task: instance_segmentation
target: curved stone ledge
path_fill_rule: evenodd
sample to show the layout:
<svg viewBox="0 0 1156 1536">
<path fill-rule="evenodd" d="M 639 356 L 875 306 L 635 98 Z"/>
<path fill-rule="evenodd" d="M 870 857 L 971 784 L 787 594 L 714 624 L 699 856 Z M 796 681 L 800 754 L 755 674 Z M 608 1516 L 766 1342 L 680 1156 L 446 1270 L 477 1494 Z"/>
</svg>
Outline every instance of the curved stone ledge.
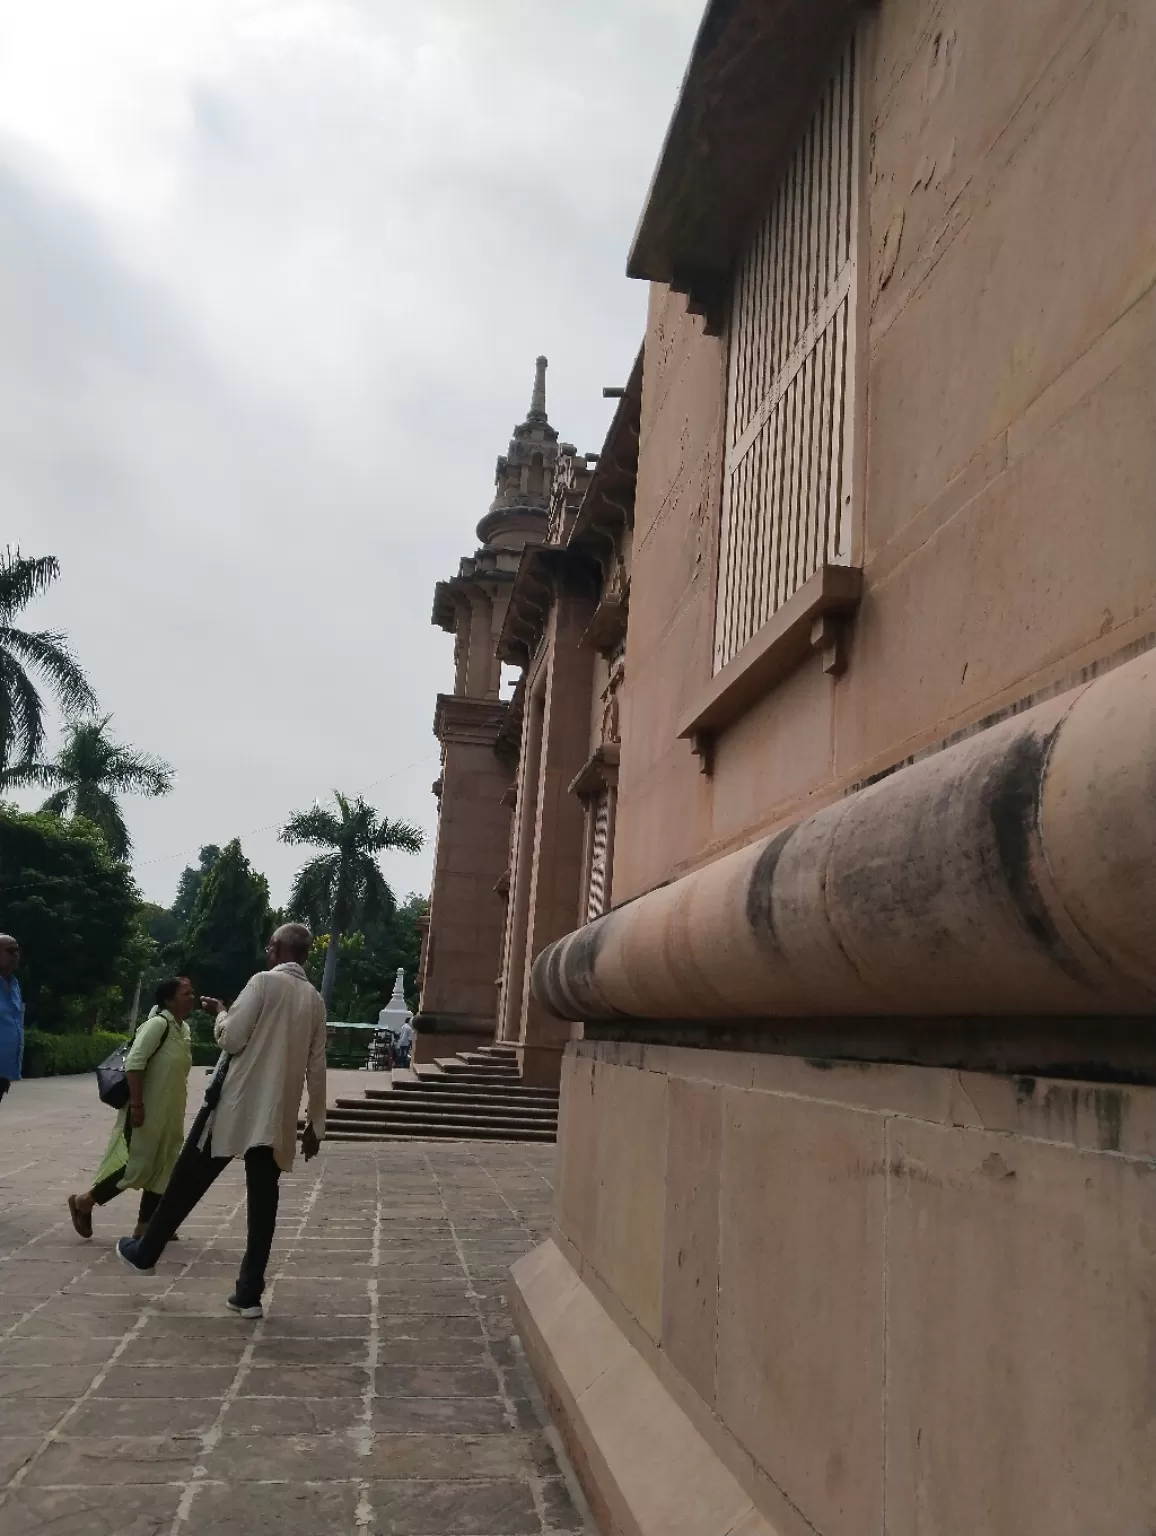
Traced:
<svg viewBox="0 0 1156 1536">
<path fill-rule="evenodd" d="M 858 1015 L 1146 1014 L 1156 1012 L 1156 657 L 1152 652 L 868 787 L 771 836 L 631 902 L 548 947 L 533 965 L 534 996 L 554 1013 L 569 1019 L 792 1017 Z"/>
</svg>

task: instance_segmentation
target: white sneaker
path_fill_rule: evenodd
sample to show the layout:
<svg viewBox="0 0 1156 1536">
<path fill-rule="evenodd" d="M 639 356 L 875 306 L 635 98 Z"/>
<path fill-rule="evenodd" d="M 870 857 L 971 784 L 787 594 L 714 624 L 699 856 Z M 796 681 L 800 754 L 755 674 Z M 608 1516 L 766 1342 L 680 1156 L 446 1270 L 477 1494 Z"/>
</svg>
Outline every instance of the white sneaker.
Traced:
<svg viewBox="0 0 1156 1536">
<path fill-rule="evenodd" d="M 235 1293 L 227 1298 L 226 1304 L 228 1308 L 239 1315 L 243 1320 L 259 1320 L 264 1317 L 261 1301 L 247 1305 L 242 1303 Z"/>
</svg>

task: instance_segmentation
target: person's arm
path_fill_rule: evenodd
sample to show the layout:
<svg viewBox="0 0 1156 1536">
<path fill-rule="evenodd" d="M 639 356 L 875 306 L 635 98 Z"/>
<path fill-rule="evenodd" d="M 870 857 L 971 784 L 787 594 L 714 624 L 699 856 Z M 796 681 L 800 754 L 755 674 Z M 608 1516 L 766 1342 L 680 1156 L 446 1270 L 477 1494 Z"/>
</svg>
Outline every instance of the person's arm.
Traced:
<svg viewBox="0 0 1156 1536">
<path fill-rule="evenodd" d="M 302 1137 L 302 1147 L 307 1159 L 316 1153 L 325 1131 L 327 1086 L 326 1077 L 326 1040 L 327 1036 L 325 1009 L 321 1008 L 313 1026 L 307 1070 L 307 1124 Z"/>
<path fill-rule="evenodd" d="M 265 974 L 259 973 L 250 979 L 229 1010 L 219 1010 L 214 1028 L 215 1041 L 228 1054 L 235 1055 L 243 1051 L 249 1040 L 263 1008 L 265 989 Z"/>
</svg>

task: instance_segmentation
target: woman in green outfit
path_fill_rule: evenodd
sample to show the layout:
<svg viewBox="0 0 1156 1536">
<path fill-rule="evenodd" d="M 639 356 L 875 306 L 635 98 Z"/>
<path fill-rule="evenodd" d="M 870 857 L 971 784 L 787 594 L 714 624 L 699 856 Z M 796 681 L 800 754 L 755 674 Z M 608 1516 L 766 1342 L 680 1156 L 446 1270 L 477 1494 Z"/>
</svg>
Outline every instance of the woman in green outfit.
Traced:
<svg viewBox="0 0 1156 1536">
<path fill-rule="evenodd" d="M 129 1188 L 142 1190 L 136 1236 L 142 1234 L 165 1189 L 183 1145 L 187 1082 L 192 1061 L 190 1032 L 186 1020 L 196 1002 L 188 978 L 170 978 L 156 988 L 156 1011 L 138 1028 L 125 1062 L 130 1101 L 118 1114 L 116 1125 L 91 1189 L 87 1193 L 69 1196 L 68 1205 L 73 1227 L 82 1238 L 92 1238 L 92 1210 Z"/>
</svg>

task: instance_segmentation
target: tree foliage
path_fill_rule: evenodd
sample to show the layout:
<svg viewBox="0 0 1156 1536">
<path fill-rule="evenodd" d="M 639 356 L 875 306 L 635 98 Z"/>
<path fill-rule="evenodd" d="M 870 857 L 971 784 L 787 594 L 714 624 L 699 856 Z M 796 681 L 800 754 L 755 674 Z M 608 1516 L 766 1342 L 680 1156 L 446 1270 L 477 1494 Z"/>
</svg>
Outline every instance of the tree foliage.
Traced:
<svg viewBox="0 0 1156 1536">
<path fill-rule="evenodd" d="M 175 770 L 161 759 L 114 742 L 109 733 L 111 715 L 71 725 L 63 747 L 53 763 L 30 763 L 12 773 L 12 783 L 36 783 L 54 790 L 41 809 L 59 816 L 70 814 L 85 819 L 100 829 L 114 857 L 126 862 L 131 854 L 131 840 L 117 797 L 132 793 L 155 797 L 171 791 Z"/>
<path fill-rule="evenodd" d="M 263 875 L 253 870 L 236 838 L 223 848 L 200 884 L 181 946 L 177 969 L 191 977 L 196 991 L 232 1001 L 252 974 L 263 965 L 263 952 L 272 928 L 268 883 Z"/>
<path fill-rule="evenodd" d="M 59 565 L 54 556 L 27 558 L 9 546 L 0 555 L 0 782 L 8 781 L 9 769 L 38 761 L 44 742 L 44 701 L 37 685 L 37 679 L 47 686 L 68 719 L 97 708 L 95 695 L 61 632 L 24 630 L 15 623 L 21 612 L 59 577 Z"/>
<path fill-rule="evenodd" d="M 90 1029 L 125 1004 L 117 985 L 138 934 L 134 924 L 140 898 L 127 866 L 113 859 L 99 830 L 82 820 L 66 822 L 47 814 L 26 815 L 4 806 L 0 810 L 0 906 L 4 927 L 18 938 L 22 947 L 21 976 L 29 1024 L 56 1031 L 74 1027 Z M 141 945 L 134 954 L 146 953 Z"/>
<path fill-rule="evenodd" d="M 424 843 L 422 831 L 412 824 L 382 816 L 360 796 L 353 799 L 335 791 L 336 810 L 317 805 L 310 810 L 294 813 L 281 831 L 280 840 L 290 845 L 311 845 L 329 850 L 313 858 L 297 873 L 288 907 L 293 916 L 310 924 L 314 931 L 327 931 L 328 941 L 321 988 L 327 1008 L 332 1008 L 341 937 L 362 924 L 387 921 L 395 911 L 395 898 L 377 863 L 379 854 L 389 849 L 417 853 Z"/>
<path fill-rule="evenodd" d="M 218 845 L 205 845 L 200 848 L 198 867 L 186 866 L 179 877 L 176 895 L 170 912 L 181 930 L 188 923 L 199 891 L 206 876 L 220 856 L 221 850 Z"/>
<path fill-rule="evenodd" d="M 330 1012 L 333 1019 L 348 1022 L 374 1022 L 391 995 L 397 970 L 404 970 L 407 1001 L 411 1009 L 416 1011 L 418 971 L 421 945 L 420 921 L 428 912 L 428 902 L 421 896 L 411 895 L 386 919 L 367 923 L 362 930 L 342 936 L 339 946 L 339 964 Z M 311 980 L 320 987 L 328 945 L 328 935 L 323 932 L 315 938 L 307 968 Z"/>
</svg>

